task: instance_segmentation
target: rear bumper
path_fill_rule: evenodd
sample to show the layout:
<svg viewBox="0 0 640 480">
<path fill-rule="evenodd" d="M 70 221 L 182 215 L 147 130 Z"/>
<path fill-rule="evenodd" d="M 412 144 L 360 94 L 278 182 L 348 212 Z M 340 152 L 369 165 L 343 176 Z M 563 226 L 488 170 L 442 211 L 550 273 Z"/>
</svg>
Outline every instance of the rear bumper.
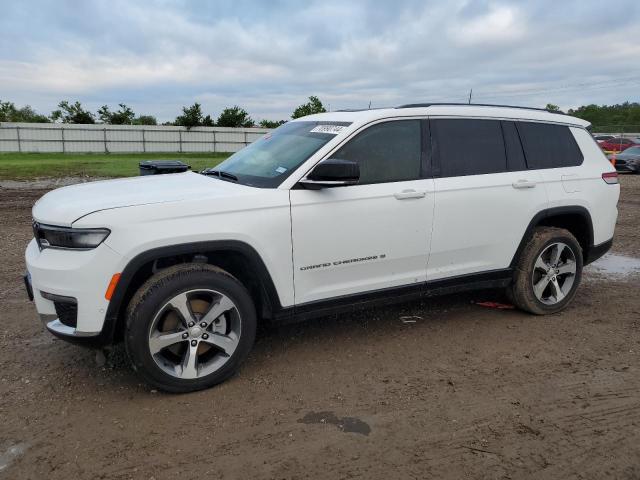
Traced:
<svg viewBox="0 0 640 480">
<path fill-rule="evenodd" d="M 584 259 L 584 265 L 587 265 L 595 261 L 600 258 L 609 251 L 612 245 L 613 238 L 609 240 L 598 245 L 595 245 L 589 248 L 588 252 Z"/>
</svg>

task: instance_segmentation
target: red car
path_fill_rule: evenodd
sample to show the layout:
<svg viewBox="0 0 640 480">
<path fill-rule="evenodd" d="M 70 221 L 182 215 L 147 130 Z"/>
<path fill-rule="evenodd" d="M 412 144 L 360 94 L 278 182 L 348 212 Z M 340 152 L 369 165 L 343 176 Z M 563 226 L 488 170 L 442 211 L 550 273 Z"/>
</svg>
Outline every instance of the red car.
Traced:
<svg viewBox="0 0 640 480">
<path fill-rule="evenodd" d="M 638 142 L 628 138 L 617 137 L 599 142 L 600 147 L 604 150 L 610 152 L 621 152 L 630 147 L 638 145 Z"/>
</svg>

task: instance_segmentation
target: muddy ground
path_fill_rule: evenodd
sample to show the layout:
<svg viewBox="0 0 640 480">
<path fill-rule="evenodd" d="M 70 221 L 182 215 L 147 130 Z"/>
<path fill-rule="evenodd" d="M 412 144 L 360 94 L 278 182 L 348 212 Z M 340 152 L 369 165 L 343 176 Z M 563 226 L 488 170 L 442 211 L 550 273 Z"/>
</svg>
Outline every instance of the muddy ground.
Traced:
<svg viewBox="0 0 640 480">
<path fill-rule="evenodd" d="M 540 318 L 512 310 L 492 310 L 470 303 L 475 300 L 504 300 L 500 292 L 478 292 L 262 330 L 252 354 L 238 375 L 215 389 L 186 395 L 168 395 L 151 390 L 134 375 L 119 348 L 102 368 L 96 365 L 93 352 L 59 341 L 44 331 L 23 291 L 23 249 L 30 237 L 30 207 L 45 190 L 0 188 L 0 248 L 5 261 L 0 263 L 0 478 L 23 479 L 112 478 L 116 479 L 215 478 L 451 478 L 585 478 L 640 479 L 640 278 L 637 273 L 620 276 L 590 268 L 571 308 L 560 314 Z M 614 253 L 640 258 L 640 176 L 624 176 Z M 400 318 L 415 315 L 415 324 Z"/>
</svg>

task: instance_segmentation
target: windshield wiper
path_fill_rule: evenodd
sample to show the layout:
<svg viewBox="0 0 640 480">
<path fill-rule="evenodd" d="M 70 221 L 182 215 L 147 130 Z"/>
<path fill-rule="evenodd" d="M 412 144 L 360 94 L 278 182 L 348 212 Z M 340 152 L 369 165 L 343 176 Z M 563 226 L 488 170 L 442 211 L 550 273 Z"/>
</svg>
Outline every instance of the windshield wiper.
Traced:
<svg viewBox="0 0 640 480">
<path fill-rule="evenodd" d="M 238 182 L 238 177 L 228 172 L 217 170 L 212 169 L 208 169 L 203 172 L 205 175 L 209 175 L 216 176 L 221 179 L 227 181 Z"/>
</svg>

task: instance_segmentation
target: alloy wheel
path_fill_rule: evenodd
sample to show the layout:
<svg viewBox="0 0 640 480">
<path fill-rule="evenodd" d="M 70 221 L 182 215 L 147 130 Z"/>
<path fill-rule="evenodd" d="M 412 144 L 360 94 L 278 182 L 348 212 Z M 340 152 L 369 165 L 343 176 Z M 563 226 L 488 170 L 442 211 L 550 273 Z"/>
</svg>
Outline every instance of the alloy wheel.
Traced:
<svg viewBox="0 0 640 480">
<path fill-rule="evenodd" d="M 563 301 L 571 291 L 575 280 L 577 267 L 575 253 L 566 243 L 558 242 L 549 245 L 542 251 L 535 262 L 532 277 L 533 290 L 536 297 L 539 301 L 547 305 L 554 305 Z"/>
<path fill-rule="evenodd" d="M 194 379 L 203 377 L 216 371 L 225 365 L 238 346 L 241 333 L 241 320 L 238 308 L 229 297 L 215 290 L 199 289 L 180 293 L 169 300 L 158 312 L 150 326 L 148 341 L 149 351 L 157 366 L 170 375 L 182 379 Z"/>
</svg>

